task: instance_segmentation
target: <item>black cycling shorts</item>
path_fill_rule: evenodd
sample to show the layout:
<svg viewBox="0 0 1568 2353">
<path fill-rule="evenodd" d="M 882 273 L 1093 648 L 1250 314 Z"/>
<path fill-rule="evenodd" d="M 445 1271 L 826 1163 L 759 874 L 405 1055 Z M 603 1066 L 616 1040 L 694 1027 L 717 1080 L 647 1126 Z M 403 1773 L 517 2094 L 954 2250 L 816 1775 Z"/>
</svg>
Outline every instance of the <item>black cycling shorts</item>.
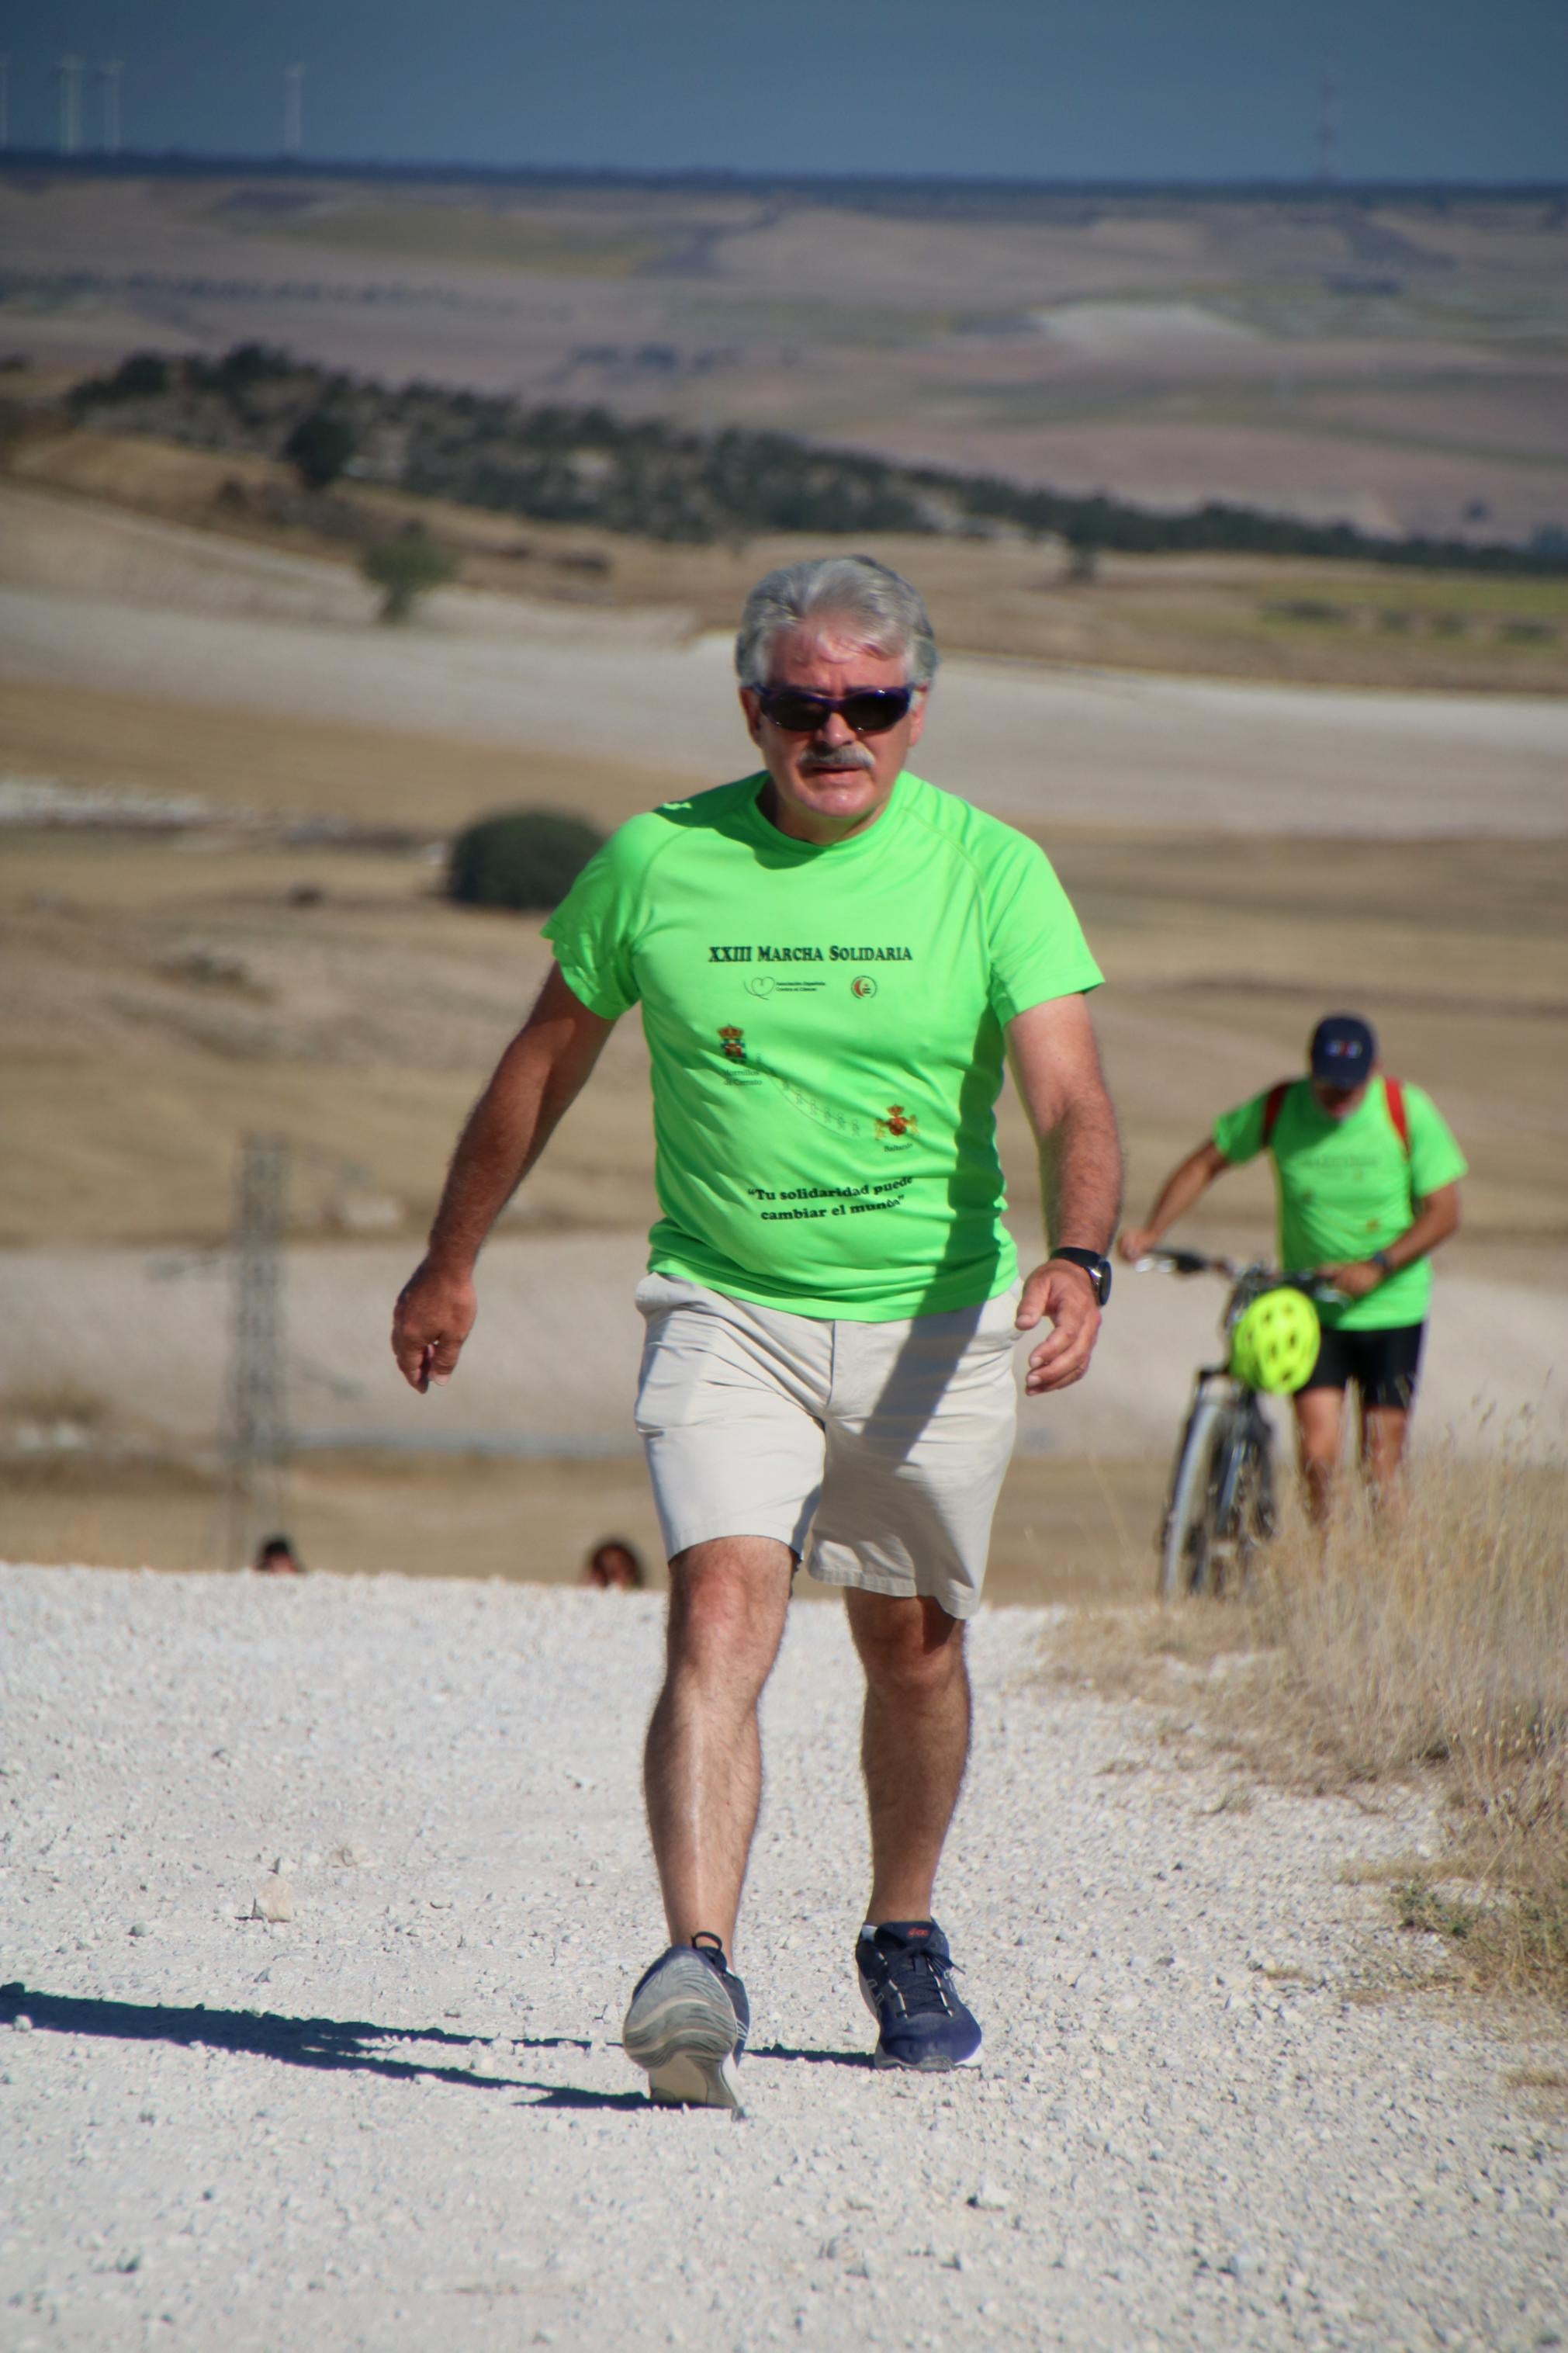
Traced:
<svg viewBox="0 0 1568 2353">
<path fill-rule="evenodd" d="M 1352 1382 L 1358 1388 L 1363 1407 L 1410 1409 L 1417 1386 L 1426 1327 L 1418 1324 L 1363 1331 L 1322 1329 L 1319 1354 L 1304 1389 L 1343 1389 Z"/>
</svg>

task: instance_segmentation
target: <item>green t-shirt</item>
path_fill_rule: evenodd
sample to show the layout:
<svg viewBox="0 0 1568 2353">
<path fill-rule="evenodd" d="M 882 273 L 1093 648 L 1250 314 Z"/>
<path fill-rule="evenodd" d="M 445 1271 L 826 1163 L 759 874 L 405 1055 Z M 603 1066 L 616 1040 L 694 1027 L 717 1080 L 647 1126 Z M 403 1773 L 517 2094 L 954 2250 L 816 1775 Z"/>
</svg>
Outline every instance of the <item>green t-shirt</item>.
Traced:
<svg viewBox="0 0 1568 2353">
<path fill-rule="evenodd" d="M 1426 1092 L 1408 1083 L 1403 1088 L 1409 1136 L 1408 1155 L 1394 1127 L 1380 1075 L 1352 1113 L 1338 1123 L 1321 1110 L 1306 1078 L 1289 1086 L 1269 1143 L 1278 1181 L 1280 1262 L 1290 1271 L 1364 1261 L 1408 1230 L 1418 1201 L 1466 1175 L 1466 1163 L 1454 1136 Z M 1421 1324 L 1428 1314 L 1432 1284 L 1431 1261 L 1425 1259 L 1399 1271 L 1363 1299 L 1319 1311 L 1329 1328 L 1370 1331 Z M 1267 1092 L 1222 1115 L 1215 1124 L 1213 1140 L 1230 1164 L 1245 1164 L 1263 1149 Z"/>
<path fill-rule="evenodd" d="M 652 1229 L 650 1265 L 737 1297 L 808 1315 L 879 1322 L 975 1304 L 1005 1289 L 1016 1274 L 993 1120 L 1004 1070 L 1004 1025 L 1033 1005 L 1094 987 L 1101 980 L 1070 904 L 1041 849 L 1007 825 L 904 772 L 883 814 L 867 830 L 824 848 L 786 838 L 760 810 L 761 774 L 633 818 L 596 855 L 545 927 L 565 980 L 585 1007 L 608 1020 L 639 1001 L 651 1059 L 660 1220 Z"/>
</svg>

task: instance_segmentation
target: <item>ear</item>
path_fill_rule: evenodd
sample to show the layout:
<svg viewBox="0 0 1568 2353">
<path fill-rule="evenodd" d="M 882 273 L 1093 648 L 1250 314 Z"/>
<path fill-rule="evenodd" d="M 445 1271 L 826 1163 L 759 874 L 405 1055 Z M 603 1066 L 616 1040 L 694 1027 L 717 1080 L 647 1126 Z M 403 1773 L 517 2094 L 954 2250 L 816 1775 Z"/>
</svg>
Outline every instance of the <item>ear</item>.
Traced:
<svg viewBox="0 0 1568 2353">
<path fill-rule="evenodd" d="M 739 696 L 748 732 L 752 741 L 761 748 L 762 744 L 760 705 L 755 690 L 743 686 L 739 689 Z"/>
</svg>

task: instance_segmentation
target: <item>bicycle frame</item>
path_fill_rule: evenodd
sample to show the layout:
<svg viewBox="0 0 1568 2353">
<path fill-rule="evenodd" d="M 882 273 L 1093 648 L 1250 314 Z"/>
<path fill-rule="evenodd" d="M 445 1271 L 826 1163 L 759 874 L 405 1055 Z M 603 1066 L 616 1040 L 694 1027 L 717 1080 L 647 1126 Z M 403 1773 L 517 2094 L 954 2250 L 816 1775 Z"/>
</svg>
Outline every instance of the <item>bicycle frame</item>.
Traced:
<svg viewBox="0 0 1568 2353">
<path fill-rule="evenodd" d="M 1163 1598 L 1221 1592 L 1244 1581 L 1259 1547 L 1276 1533 L 1274 1434 L 1258 1393 L 1225 1365 L 1204 1365 L 1197 1372 L 1175 1456 L 1164 1513 L 1157 1535 L 1158 1589 Z M 1184 1251 L 1153 1253 L 1140 1264 L 1183 1275 L 1202 1272 L 1220 1274 L 1231 1286 L 1220 1328 L 1226 1338 L 1251 1301 L 1281 1282 L 1292 1282 L 1317 1299 L 1338 1296 L 1315 1275 L 1280 1275 L 1261 1263 L 1238 1268 L 1229 1261 Z"/>
</svg>

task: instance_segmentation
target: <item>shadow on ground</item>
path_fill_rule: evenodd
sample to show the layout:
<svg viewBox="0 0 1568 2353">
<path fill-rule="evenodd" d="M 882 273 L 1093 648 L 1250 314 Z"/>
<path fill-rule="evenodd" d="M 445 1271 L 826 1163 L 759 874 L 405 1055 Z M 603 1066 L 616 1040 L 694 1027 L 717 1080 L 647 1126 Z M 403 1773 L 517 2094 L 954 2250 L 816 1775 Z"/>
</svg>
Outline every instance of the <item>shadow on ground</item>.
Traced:
<svg viewBox="0 0 1568 2353">
<path fill-rule="evenodd" d="M 484 2090 L 554 2088 L 531 2085 L 517 2078 L 475 2074 L 470 2067 L 433 2063 L 393 2056 L 376 2045 L 424 2042 L 471 2050 L 478 2038 L 443 2029 L 393 2028 L 370 2022 L 295 2018 L 274 2013 L 122 2002 L 96 1998 L 55 1995 L 14 1982 L 0 1987 L 0 2022 L 9 2023 L 25 2015 L 35 2031 L 130 2042 L 151 2042 L 253 2054 L 303 2067 L 365 2072 L 395 2078 L 432 2078 Z M 592 2045 L 574 2037 L 506 2038 L 523 2048 L 588 2050 Z"/>
</svg>

